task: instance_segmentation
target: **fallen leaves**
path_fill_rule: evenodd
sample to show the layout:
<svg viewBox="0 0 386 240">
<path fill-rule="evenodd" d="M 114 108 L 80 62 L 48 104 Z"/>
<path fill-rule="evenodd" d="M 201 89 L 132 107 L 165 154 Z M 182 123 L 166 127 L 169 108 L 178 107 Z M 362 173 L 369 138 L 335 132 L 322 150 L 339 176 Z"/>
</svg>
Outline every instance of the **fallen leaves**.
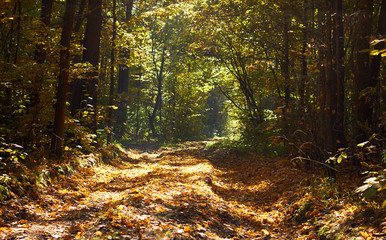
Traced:
<svg viewBox="0 0 386 240">
<path fill-rule="evenodd" d="M 349 181 L 340 183 L 340 192 L 322 180 L 307 185 L 308 179 L 319 179 L 315 174 L 303 172 L 293 168 L 288 159 L 265 159 L 253 154 L 241 156 L 226 150 L 216 149 L 209 150 L 202 148 L 195 149 L 194 147 L 183 149 L 169 149 L 151 153 L 129 152 L 116 154 L 126 159 L 114 158 L 104 163 L 78 169 L 77 173 L 67 178 L 52 181 L 52 186 L 43 190 L 39 200 L 35 201 L 26 201 L 22 204 L 10 201 L 8 207 L 17 210 L 0 209 L 0 236 L 24 233 L 27 237 L 39 239 L 38 231 L 44 230 L 53 238 L 71 239 L 76 237 L 85 239 L 102 238 L 119 235 L 125 238 L 162 239 L 184 238 L 189 239 L 201 238 L 206 239 L 262 239 L 266 237 L 281 239 L 296 237 L 298 239 L 314 239 L 320 236 L 326 237 L 347 235 L 371 239 L 372 233 L 383 231 L 372 227 L 368 219 L 377 220 L 363 214 L 361 224 L 356 217 L 372 206 L 359 206 L 350 202 L 350 198 L 341 198 L 343 191 L 354 189 Z M 62 226 L 58 231 L 57 225 Z"/>
</svg>

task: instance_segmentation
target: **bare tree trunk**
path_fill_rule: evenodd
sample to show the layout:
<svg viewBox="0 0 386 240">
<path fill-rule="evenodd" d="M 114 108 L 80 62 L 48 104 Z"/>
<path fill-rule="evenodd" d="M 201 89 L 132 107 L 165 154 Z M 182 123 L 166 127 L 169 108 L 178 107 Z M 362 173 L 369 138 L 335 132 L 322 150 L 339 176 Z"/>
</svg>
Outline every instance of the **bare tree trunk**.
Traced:
<svg viewBox="0 0 386 240">
<path fill-rule="evenodd" d="M 75 117 L 81 107 L 82 93 L 84 90 L 84 81 L 77 76 L 74 76 L 74 77 L 70 83 L 69 88 L 70 94 L 69 98 L 71 115 Z M 77 12 L 75 16 L 75 23 L 74 32 L 75 34 L 79 33 L 84 19 L 85 17 L 86 0 L 81 0 Z M 76 54 L 73 58 L 73 62 L 74 64 L 79 63 L 82 61 L 82 55 L 80 54 Z M 79 44 L 81 44 L 80 41 Z"/>
<path fill-rule="evenodd" d="M 284 47 L 283 58 L 281 64 L 281 69 L 284 80 L 284 98 L 283 119 L 283 127 L 284 135 L 289 135 L 289 122 L 288 124 L 289 117 L 290 93 L 290 83 L 289 62 L 289 28 L 290 20 L 288 14 L 289 13 L 284 13 L 284 24 L 283 28 L 284 42 Z"/>
<path fill-rule="evenodd" d="M 371 98 L 372 107 L 376 109 L 376 113 L 374 115 L 374 119 L 372 119 L 372 127 L 374 132 L 377 130 L 378 120 L 380 116 L 380 101 L 381 103 L 380 94 L 381 89 L 380 82 L 380 68 L 382 59 L 380 54 L 374 55 L 371 61 L 371 76 L 370 83 L 371 87 L 376 88 L 375 96 Z M 382 0 L 382 1 L 379 13 L 377 32 L 376 32 L 375 36 L 378 40 L 386 37 L 386 0 Z M 385 48 L 385 44 L 383 40 L 374 46 L 374 50 L 380 50 Z"/>
<path fill-rule="evenodd" d="M 61 155 L 63 151 L 64 127 L 65 118 L 66 100 L 69 79 L 70 73 L 70 51 L 69 51 L 73 26 L 76 4 L 76 0 L 66 0 L 65 7 L 65 11 L 63 21 L 63 25 L 61 39 L 60 43 L 61 47 L 60 56 L 60 69 L 58 81 L 55 111 L 54 127 L 54 131 L 52 139 L 51 149 L 58 154 Z"/>
<path fill-rule="evenodd" d="M 155 105 L 153 109 L 152 114 L 149 114 L 149 126 L 152 132 L 153 137 L 156 137 L 155 123 L 156 113 L 157 115 L 157 110 L 161 111 L 162 101 L 162 87 L 163 75 L 165 59 L 166 49 L 164 45 L 161 59 L 161 63 L 159 71 L 157 71 L 157 93 Z M 154 64 L 156 68 L 156 63 L 154 58 Z"/>
<path fill-rule="evenodd" d="M 318 1 L 318 35 L 317 39 L 319 39 L 318 46 L 318 67 L 319 71 L 318 82 L 318 94 L 320 101 L 319 124 L 319 131 L 320 145 L 322 150 L 326 149 L 327 139 L 327 123 L 326 125 L 327 120 L 326 116 L 327 114 L 326 107 L 327 109 L 326 101 L 327 103 L 326 94 L 326 85 L 327 87 L 326 80 L 326 41 L 327 43 L 326 35 L 326 31 L 327 31 L 325 23 L 326 23 L 326 9 L 324 6 L 323 1 Z"/>
<path fill-rule="evenodd" d="M 126 100 L 128 92 L 129 80 L 129 70 L 128 66 L 124 64 L 119 64 L 118 83 L 117 91 L 118 95 L 118 110 L 116 114 L 117 126 L 115 129 L 116 134 L 118 138 L 122 137 L 123 133 L 125 132 L 123 129 L 124 124 L 127 120 L 127 100 Z M 126 17 L 125 22 L 128 23 L 131 19 L 134 0 L 128 0 L 126 7 Z M 122 49 L 120 53 L 121 57 L 122 58 L 126 59 L 130 58 L 129 50 Z"/>
<path fill-rule="evenodd" d="M 358 15 L 356 25 L 356 33 L 357 43 L 355 51 L 355 56 L 356 60 L 355 65 L 354 88 L 354 98 L 356 118 L 355 135 L 357 142 L 365 141 L 370 136 L 369 127 L 372 122 L 373 106 L 373 102 L 368 100 L 371 96 L 371 89 L 373 86 L 371 79 L 369 51 L 370 47 L 370 42 L 373 6 L 373 0 L 357 0 L 357 7 Z"/>
<path fill-rule="evenodd" d="M 336 74 L 336 95 L 333 100 L 336 101 L 336 109 L 332 109 L 336 112 L 335 122 L 333 124 L 333 130 L 334 138 L 336 142 L 335 146 L 338 148 L 345 147 L 347 144 L 345 136 L 344 120 L 345 112 L 345 106 L 344 102 L 345 96 L 344 89 L 344 61 L 345 57 L 344 46 L 344 38 L 343 13 L 342 0 L 334 0 L 333 9 L 333 42 L 335 54 L 334 55 L 334 74 Z"/>
<path fill-rule="evenodd" d="M 113 27 L 112 40 L 111 53 L 110 80 L 110 87 L 109 98 L 108 119 L 107 125 L 108 129 L 107 140 L 107 144 L 111 143 L 112 139 L 112 122 L 113 106 L 114 98 L 115 78 L 114 72 L 115 64 L 115 52 L 116 42 L 115 44 L 116 38 L 116 0 L 113 0 L 113 6 L 112 10 L 113 14 Z"/>
<path fill-rule="evenodd" d="M 87 79 L 85 79 L 85 93 L 82 97 L 81 103 L 80 105 L 82 109 L 87 109 L 90 117 L 90 122 L 86 123 L 86 124 L 90 129 L 93 133 L 96 133 L 97 127 L 97 115 L 98 111 L 97 104 L 97 96 L 98 74 L 98 68 L 100 52 L 100 41 L 102 22 L 102 0 L 89 0 L 88 5 L 87 25 L 86 26 L 84 41 L 83 62 L 87 62 L 91 64 L 93 68 L 87 75 Z"/>
<path fill-rule="evenodd" d="M 304 10 L 303 23 L 304 27 L 303 32 L 303 36 L 302 57 L 302 62 L 301 77 L 301 81 L 299 89 L 300 101 L 300 108 L 302 112 L 305 111 L 306 100 L 305 97 L 305 86 L 307 79 L 307 59 L 306 55 L 308 36 L 308 0 L 304 0 Z"/>
<path fill-rule="evenodd" d="M 41 0 L 41 12 L 40 19 L 43 24 L 44 27 L 49 27 L 51 24 L 51 18 L 52 10 L 53 0 Z M 46 57 L 46 53 L 45 44 L 43 43 L 39 43 L 36 45 L 35 54 L 35 61 L 39 64 L 41 64 L 45 62 Z"/>
<path fill-rule="evenodd" d="M 332 6 L 332 0 L 326 0 L 326 28 L 327 36 L 326 43 L 327 47 L 326 56 L 326 120 L 327 120 L 326 124 L 327 128 L 326 137 L 326 147 L 328 152 L 333 153 L 335 152 L 335 148 L 336 142 L 335 136 L 333 132 L 334 126 L 335 121 L 336 123 L 336 110 L 337 106 L 336 99 L 336 95 L 337 89 L 335 69 L 333 64 L 334 60 L 334 49 L 332 39 L 333 24 L 332 19 L 332 13 L 333 15 Z M 335 179 L 335 172 L 327 167 L 327 174 L 329 178 Z M 330 160 L 330 166 L 334 168 L 334 162 Z"/>
<path fill-rule="evenodd" d="M 37 133 L 36 129 L 39 122 L 40 122 L 38 118 L 38 114 L 41 109 L 40 98 L 40 91 L 41 93 L 45 72 L 40 70 L 37 75 L 36 73 L 36 77 L 31 78 L 32 82 L 30 91 L 31 91 L 30 99 L 30 103 L 28 105 L 28 112 L 32 114 L 32 119 L 31 126 L 30 130 L 28 134 L 28 140 L 32 139 L 33 143 L 37 137 Z M 43 34 L 44 38 L 48 38 L 47 30 L 51 23 L 51 19 L 53 0 L 41 0 L 41 12 L 40 19 L 43 24 L 43 28 L 41 32 Z M 34 60 L 39 64 L 43 64 L 45 61 L 47 56 L 46 47 L 46 43 L 41 42 L 36 45 L 35 52 Z"/>
</svg>

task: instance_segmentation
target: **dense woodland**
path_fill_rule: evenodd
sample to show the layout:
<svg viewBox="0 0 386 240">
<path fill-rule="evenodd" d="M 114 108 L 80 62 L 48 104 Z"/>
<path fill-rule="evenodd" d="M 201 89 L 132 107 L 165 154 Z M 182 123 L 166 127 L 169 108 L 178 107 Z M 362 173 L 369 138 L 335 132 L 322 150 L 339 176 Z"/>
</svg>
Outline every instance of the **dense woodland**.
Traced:
<svg viewBox="0 0 386 240">
<path fill-rule="evenodd" d="M 248 0 L 40 0 L 1 0 L 0 8 L 0 169 L 3 173 L 0 179 L 0 200 L 7 200 L 15 196 L 10 192 L 22 195 L 28 191 L 9 182 L 36 184 L 29 180 L 41 177 L 42 166 L 51 167 L 57 164 L 65 164 L 78 156 L 99 152 L 115 144 L 124 148 L 152 144 L 171 145 L 187 141 L 218 140 L 218 147 L 245 149 L 261 156 L 286 158 L 296 168 L 309 171 L 315 170 L 332 181 L 347 177 L 339 169 L 343 165 L 348 167 L 351 176 L 356 177 L 367 170 L 367 182 L 356 191 L 368 197 L 377 197 L 380 204 L 386 205 L 383 191 L 386 187 L 385 112 L 386 0 Z"/>
</svg>

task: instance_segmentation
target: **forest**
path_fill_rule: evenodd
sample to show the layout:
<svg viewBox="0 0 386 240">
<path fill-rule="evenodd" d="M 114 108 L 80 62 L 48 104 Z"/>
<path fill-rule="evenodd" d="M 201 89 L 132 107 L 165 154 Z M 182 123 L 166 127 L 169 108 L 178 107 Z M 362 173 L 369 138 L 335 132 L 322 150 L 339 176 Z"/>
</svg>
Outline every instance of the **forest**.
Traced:
<svg viewBox="0 0 386 240">
<path fill-rule="evenodd" d="M 386 0 L 71 0 L 0 0 L 0 238 L 9 239 L 381 239 L 386 236 L 386 114 L 385 108 L 386 45 Z"/>
</svg>

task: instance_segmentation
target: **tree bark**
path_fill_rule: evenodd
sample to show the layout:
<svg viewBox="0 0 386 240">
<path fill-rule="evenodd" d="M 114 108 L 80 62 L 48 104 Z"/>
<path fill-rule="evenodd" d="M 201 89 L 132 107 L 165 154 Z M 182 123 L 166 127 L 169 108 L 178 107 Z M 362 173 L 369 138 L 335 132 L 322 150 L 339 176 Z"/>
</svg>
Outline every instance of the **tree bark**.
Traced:
<svg viewBox="0 0 386 240">
<path fill-rule="evenodd" d="M 89 0 L 88 5 L 88 10 L 87 21 L 84 40 L 84 45 L 83 57 L 82 61 L 86 63 L 90 63 L 93 67 L 93 69 L 87 73 L 87 79 L 84 79 L 85 83 L 85 94 L 83 94 L 80 105 L 82 109 L 86 109 L 88 111 L 90 118 L 90 122 L 85 123 L 90 129 L 94 133 L 96 133 L 97 127 L 97 96 L 98 74 L 98 68 L 100 52 L 100 41 L 102 22 L 102 0 Z"/>
<path fill-rule="evenodd" d="M 161 59 L 161 63 L 160 67 L 159 72 L 157 70 L 157 93 L 155 105 L 151 114 L 149 114 L 149 126 L 152 132 L 153 137 L 156 137 L 155 123 L 156 113 L 157 115 L 157 110 L 161 111 L 162 101 L 162 85 L 164 68 L 166 49 L 164 45 Z M 155 67 L 157 69 L 155 59 L 153 59 Z"/>
<path fill-rule="evenodd" d="M 336 82 L 337 82 L 335 71 L 334 63 L 334 47 L 332 39 L 333 25 L 332 19 L 333 11 L 333 5 L 332 0 L 327 0 L 326 3 L 326 43 L 327 47 L 326 52 L 326 107 L 326 126 L 327 130 L 326 135 L 326 150 L 330 153 L 334 153 L 336 146 L 336 139 L 334 133 L 334 124 L 336 121 L 336 113 L 337 105 L 336 98 L 337 86 Z M 332 179 L 335 179 L 335 172 L 327 167 L 327 176 Z M 334 162 L 330 160 L 329 165 L 334 168 Z"/>
<path fill-rule="evenodd" d="M 128 92 L 129 80 L 129 67 L 125 64 L 119 64 L 118 83 L 117 89 L 118 97 L 118 110 L 116 115 L 117 125 L 115 129 L 116 134 L 117 138 L 121 138 L 124 132 L 125 132 L 123 128 L 124 124 L 127 119 L 127 100 L 126 100 Z M 126 7 L 126 13 L 125 22 L 128 23 L 131 19 L 134 0 L 128 0 Z M 126 59 L 130 58 L 129 50 L 123 48 L 120 53 L 122 59 Z M 130 31 L 127 28 L 126 31 Z"/>
<path fill-rule="evenodd" d="M 371 87 L 376 88 L 375 96 L 372 97 L 371 100 L 372 107 L 376 109 L 375 117 L 371 122 L 374 133 L 377 130 L 378 120 L 380 116 L 380 100 L 381 102 L 380 95 L 380 78 L 379 80 L 381 61 L 382 61 L 381 54 L 373 55 L 371 62 L 371 76 L 370 83 Z M 378 24 L 377 30 L 375 36 L 378 39 L 386 38 L 386 0 L 382 0 L 381 6 L 379 11 Z M 374 50 L 380 50 L 385 48 L 385 44 L 383 40 L 374 46 Z"/>
<path fill-rule="evenodd" d="M 52 10 L 53 0 L 41 0 L 41 12 L 40 19 L 43 24 L 44 27 L 49 27 L 51 24 L 51 18 Z M 36 45 L 35 54 L 35 61 L 39 64 L 41 64 L 45 62 L 46 56 L 46 52 L 45 45 L 44 43 L 40 43 Z"/>
<path fill-rule="evenodd" d="M 290 94 L 290 84 L 289 63 L 289 28 L 290 20 L 287 12 L 286 14 L 285 12 L 284 19 L 283 33 L 284 37 L 284 49 L 283 56 L 281 64 L 281 69 L 284 81 L 284 98 L 283 119 L 283 125 L 284 135 L 288 135 L 289 125 L 288 120 L 289 116 Z"/>
<path fill-rule="evenodd" d="M 38 115 L 40 108 L 41 104 L 40 95 L 42 88 L 45 72 L 39 69 L 38 74 L 32 78 L 31 89 L 30 102 L 28 105 L 28 112 L 32 113 L 32 118 L 31 127 L 28 135 L 28 139 L 36 139 L 37 131 L 36 132 L 37 123 L 39 122 Z M 43 24 L 43 29 L 41 33 L 43 34 L 44 38 L 48 38 L 47 29 L 51 24 L 51 19 L 53 0 L 41 0 L 41 12 L 40 19 Z M 43 64 L 45 62 L 47 55 L 45 42 L 36 44 L 34 60 L 39 64 Z"/>
<path fill-rule="evenodd" d="M 71 116 L 76 117 L 76 115 L 81 107 L 80 105 L 82 98 L 82 93 L 84 90 L 84 81 L 78 76 L 76 74 L 70 83 L 69 88 L 70 93 L 71 93 L 69 97 Z M 77 12 L 75 16 L 75 23 L 74 32 L 75 34 L 79 33 L 85 16 L 86 0 L 81 0 Z M 82 62 L 82 55 L 80 54 L 76 54 L 73 58 L 73 62 L 74 64 Z M 79 44 L 81 44 L 80 41 Z"/>
<path fill-rule="evenodd" d="M 63 25 L 60 44 L 61 45 L 60 56 L 60 70 L 58 80 L 57 92 L 55 109 L 54 130 L 53 134 L 52 139 L 51 149 L 58 154 L 61 155 L 63 151 L 64 127 L 65 118 L 66 100 L 69 79 L 70 73 L 70 45 L 74 19 L 76 4 L 76 0 L 66 0 L 65 7 L 65 11 L 63 21 Z"/>
<path fill-rule="evenodd" d="M 109 101 L 108 115 L 107 120 L 108 120 L 107 125 L 108 129 L 107 138 L 107 144 L 111 143 L 112 139 L 112 122 L 113 106 L 114 98 L 115 78 L 114 72 L 115 64 L 115 50 L 116 42 L 115 44 L 116 38 L 116 0 L 113 0 L 113 6 L 112 10 L 113 16 L 113 25 L 112 40 L 111 53 L 110 80 Z"/>
<path fill-rule="evenodd" d="M 326 149 L 327 137 L 327 126 L 326 121 L 327 123 L 326 114 L 327 114 L 326 107 L 327 109 L 326 101 L 327 103 L 326 94 L 326 61 L 326 34 L 326 9 L 322 1 L 318 1 L 318 35 L 317 39 L 319 40 L 318 45 L 318 67 L 319 71 L 318 80 L 318 93 L 320 105 L 319 120 L 319 137 L 321 149 Z"/>
<path fill-rule="evenodd" d="M 303 23 L 304 27 L 303 32 L 303 36 L 302 57 L 302 62 L 301 77 L 301 81 L 299 89 L 300 101 L 300 108 L 302 112 L 305 111 L 306 100 L 305 97 L 305 87 L 307 79 L 307 59 L 306 55 L 308 36 L 308 0 L 304 0 L 304 10 Z"/>
<path fill-rule="evenodd" d="M 358 15 L 356 25 L 356 36 L 357 42 L 355 52 L 355 59 L 356 57 L 355 65 L 354 88 L 355 117 L 356 121 L 355 132 L 355 138 L 358 143 L 367 140 L 370 135 L 370 130 L 369 128 L 372 122 L 373 108 L 373 103 L 371 100 L 371 91 L 374 86 L 371 80 L 370 63 L 369 53 L 370 45 L 370 40 L 372 25 L 373 0 L 358 0 L 357 5 L 357 9 Z"/>
<path fill-rule="evenodd" d="M 347 144 L 345 137 L 344 119 L 345 113 L 345 106 L 344 101 L 345 97 L 344 86 L 344 61 L 345 57 L 344 46 L 344 37 L 343 14 L 342 0 L 334 0 L 333 9 L 334 10 L 333 17 L 333 35 L 334 57 L 333 63 L 334 67 L 334 74 L 336 74 L 336 95 L 333 100 L 336 102 L 336 109 L 331 110 L 336 113 L 335 114 L 332 131 L 333 130 L 335 142 L 336 140 L 335 147 L 338 148 L 345 147 Z"/>
</svg>

